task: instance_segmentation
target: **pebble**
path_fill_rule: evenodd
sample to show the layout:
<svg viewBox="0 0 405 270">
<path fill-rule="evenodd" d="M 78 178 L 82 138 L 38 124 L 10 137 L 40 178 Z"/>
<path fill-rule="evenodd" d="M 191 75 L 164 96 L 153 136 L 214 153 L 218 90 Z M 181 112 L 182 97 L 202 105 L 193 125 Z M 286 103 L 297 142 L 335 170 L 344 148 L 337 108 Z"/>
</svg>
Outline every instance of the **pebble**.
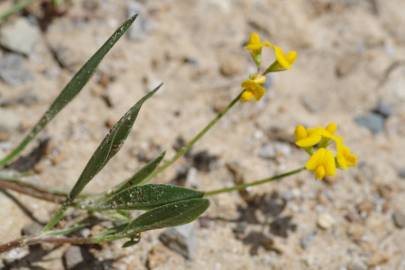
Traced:
<svg viewBox="0 0 405 270">
<path fill-rule="evenodd" d="M 381 133 L 384 129 L 384 117 L 379 114 L 372 112 L 368 113 L 368 114 L 355 117 L 354 121 L 360 126 L 366 127 L 368 129 L 374 134 Z"/>
<path fill-rule="evenodd" d="M 290 148 L 287 144 L 283 143 L 265 143 L 260 149 L 258 155 L 260 158 L 267 159 L 272 159 L 276 158 L 280 156 L 289 156 L 291 152 Z"/>
<path fill-rule="evenodd" d="M 33 76 L 31 72 L 25 67 L 23 57 L 15 54 L 10 53 L 3 55 L 0 59 L 0 79 L 12 86 L 17 86 L 25 83 L 32 80 Z"/>
<path fill-rule="evenodd" d="M 348 76 L 346 75 L 352 74 L 358 63 L 359 57 L 357 54 L 351 54 L 349 57 L 345 55 L 339 59 L 336 63 L 335 69 L 335 73 L 338 78 L 342 78 Z"/>
<path fill-rule="evenodd" d="M 74 70 L 80 61 L 79 60 L 77 56 L 73 50 L 66 46 L 61 44 L 53 44 L 53 42 L 50 42 L 49 45 L 52 52 L 56 60 L 60 66 L 69 70 L 72 71 Z"/>
<path fill-rule="evenodd" d="M 15 131 L 19 128 L 21 121 L 21 120 L 15 112 L 12 112 L 8 110 L 2 109 L 0 109 L 0 132 L 7 134 L 9 134 Z"/>
<path fill-rule="evenodd" d="M 243 71 L 242 66 L 243 68 L 243 66 L 239 60 L 231 55 L 228 56 L 230 57 L 224 57 L 222 58 L 220 63 L 219 70 L 221 74 L 222 75 L 229 78 L 234 77 L 242 73 Z"/>
<path fill-rule="evenodd" d="M 36 235 L 41 232 L 42 228 L 43 227 L 39 224 L 35 222 L 28 224 L 23 227 L 21 231 L 21 234 L 25 236 L 32 236 Z"/>
<path fill-rule="evenodd" d="M 38 98 L 34 93 L 30 92 L 25 92 L 20 95 L 16 97 L 4 99 L 0 99 L 0 107 L 10 107 L 20 105 L 28 107 L 33 105 L 37 103 L 38 102 Z"/>
<path fill-rule="evenodd" d="M 370 259 L 368 262 L 368 264 L 369 268 L 373 268 L 379 265 L 387 263 L 389 260 L 390 259 L 388 255 L 384 253 L 378 252 L 376 252 Z"/>
<path fill-rule="evenodd" d="M 67 250 L 63 255 L 63 263 L 66 270 L 71 269 L 73 269 L 84 261 L 84 259 L 82 255 L 81 250 L 79 246 L 72 246 L 67 249 Z"/>
<path fill-rule="evenodd" d="M 403 179 L 405 179 L 405 168 L 402 168 L 398 170 L 398 176 Z"/>
<path fill-rule="evenodd" d="M 191 223 L 167 229 L 159 235 L 159 239 L 165 246 L 181 255 L 187 259 L 192 259 L 195 253 L 195 249 L 196 241 L 194 231 L 194 225 L 195 224 Z"/>
<path fill-rule="evenodd" d="M 258 155 L 260 158 L 267 159 L 272 159 L 276 157 L 276 152 L 274 146 L 271 144 L 263 144 L 259 150 Z"/>
<path fill-rule="evenodd" d="M 405 213 L 401 211 L 397 210 L 394 211 L 392 218 L 394 223 L 397 228 L 401 229 L 405 227 Z"/>
<path fill-rule="evenodd" d="M 38 28 L 31 24 L 27 19 L 23 18 L 19 18 L 4 26 L 0 28 L 0 45 L 14 52 L 22 54 L 27 56 L 31 53 L 35 46 L 38 42 L 40 38 L 40 34 Z"/>
<path fill-rule="evenodd" d="M 330 215 L 326 213 L 324 213 L 319 215 L 317 220 L 317 224 L 319 228 L 324 229 L 326 230 L 331 228 L 335 223 L 335 222 L 334 218 Z"/>
<path fill-rule="evenodd" d="M 316 232 L 312 232 L 308 234 L 303 236 L 300 240 L 300 244 L 301 248 L 305 250 L 306 249 L 307 249 L 310 244 L 311 243 L 312 243 L 316 236 Z"/>
<path fill-rule="evenodd" d="M 140 2 L 136 1 L 130 1 L 127 6 L 128 17 L 129 16 L 133 16 L 134 14 L 138 14 L 138 16 L 135 23 L 128 29 L 127 35 L 130 40 L 135 41 L 142 41 L 150 31 L 152 27 L 149 19 L 147 16 L 147 12 L 145 8 Z"/>
<path fill-rule="evenodd" d="M 358 260 L 354 260 L 348 264 L 347 269 L 350 270 L 367 270 L 367 268 L 366 264 Z"/>
<path fill-rule="evenodd" d="M 147 270 L 148 269 L 156 269 L 160 267 L 164 267 L 170 259 L 171 256 L 165 248 L 161 245 L 157 245 L 154 247 L 148 252 L 145 264 Z"/>
<path fill-rule="evenodd" d="M 372 111 L 372 112 L 380 115 L 385 119 L 386 119 L 391 116 L 393 112 L 391 107 L 386 103 L 380 100 Z"/>
<path fill-rule="evenodd" d="M 193 188 L 197 188 L 196 189 L 200 186 L 200 181 L 198 179 L 198 174 L 197 169 L 196 169 L 192 167 L 188 170 L 186 178 L 186 181 L 187 185 Z"/>
</svg>

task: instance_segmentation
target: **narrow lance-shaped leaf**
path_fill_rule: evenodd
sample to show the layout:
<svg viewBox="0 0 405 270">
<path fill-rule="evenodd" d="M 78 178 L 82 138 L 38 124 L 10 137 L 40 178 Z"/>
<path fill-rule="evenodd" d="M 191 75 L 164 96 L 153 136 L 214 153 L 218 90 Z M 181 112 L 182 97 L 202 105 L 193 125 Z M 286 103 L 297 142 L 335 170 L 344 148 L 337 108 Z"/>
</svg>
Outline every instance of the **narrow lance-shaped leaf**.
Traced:
<svg viewBox="0 0 405 270">
<path fill-rule="evenodd" d="M 104 57 L 128 29 L 135 19 L 137 15 L 134 15 L 122 24 L 110 37 L 80 69 L 63 89 L 53 102 L 48 109 L 32 129 L 24 138 L 16 148 L 0 161 L 0 167 L 7 165 L 12 160 L 20 154 L 20 153 L 53 118 L 70 102 L 77 96 L 92 76 L 94 73 L 97 67 Z"/>
<path fill-rule="evenodd" d="M 117 186 L 116 191 L 113 191 L 113 195 L 114 194 L 123 190 L 131 186 L 134 186 L 142 184 L 143 180 L 147 178 L 156 168 L 160 163 L 164 157 L 165 153 L 166 152 L 162 152 L 159 156 L 148 163 L 144 166 L 132 176 L 123 183 Z"/>
<path fill-rule="evenodd" d="M 124 224 L 110 229 L 106 233 L 99 237 L 99 240 L 112 239 L 116 239 L 142 232 L 150 230 L 181 225 L 189 223 L 196 219 L 209 207 L 209 200 L 200 198 L 198 199 L 193 199 L 167 204 L 151 210 L 141 215 L 128 224 Z"/>
<path fill-rule="evenodd" d="M 91 180 L 107 163 L 120 149 L 128 135 L 144 102 L 154 94 L 162 85 L 161 83 L 160 85 L 146 95 L 140 100 L 114 125 L 93 154 L 71 191 L 69 195 L 69 200 L 74 200 L 83 189 Z"/>
<path fill-rule="evenodd" d="M 149 185 L 137 186 L 133 186 L 125 189 L 104 200 L 102 199 L 99 201 L 94 203 L 85 201 L 80 205 L 84 208 L 103 210 L 112 210 L 116 209 L 133 210 L 137 209 L 140 210 L 152 209 L 163 205 L 175 202 L 203 197 L 204 193 L 194 190 L 172 185 L 154 184 L 147 184 Z"/>
</svg>

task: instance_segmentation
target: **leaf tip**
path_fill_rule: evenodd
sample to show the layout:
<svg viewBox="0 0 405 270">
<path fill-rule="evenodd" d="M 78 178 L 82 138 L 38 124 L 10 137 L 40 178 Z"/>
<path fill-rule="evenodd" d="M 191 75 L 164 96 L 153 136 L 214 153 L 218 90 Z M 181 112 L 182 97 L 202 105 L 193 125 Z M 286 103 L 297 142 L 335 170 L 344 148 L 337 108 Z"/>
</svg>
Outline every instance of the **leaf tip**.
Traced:
<svg viewBox="0 0 405 270">
<path fill-rule="evenodd" d="M 137 17 L 139 15 L 136 13 L 131 16 L 130 17 L 128 20 L 129 21 L 132 23 Z"/>
</svg>

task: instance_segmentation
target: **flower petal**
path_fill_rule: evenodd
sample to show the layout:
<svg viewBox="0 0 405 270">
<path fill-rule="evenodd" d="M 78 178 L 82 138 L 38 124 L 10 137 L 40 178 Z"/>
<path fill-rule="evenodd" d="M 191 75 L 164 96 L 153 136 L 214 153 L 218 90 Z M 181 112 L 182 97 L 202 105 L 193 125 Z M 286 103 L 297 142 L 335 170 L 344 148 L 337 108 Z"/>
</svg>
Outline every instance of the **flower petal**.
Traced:
<svg viewBox="0 0 405 270">
<path fill-rule="evenodd" d="M 324 164 L 327 177 L 328 176 L 334 176 L 336 173 L 336 167 L 334 155 L 332 151 L 328 150 L 326 150 L 324 161 Z"/>
<path fill-rule="evenodd" d="M 246 102 L 251 100 L 255 97 L 254 96 L 250 91 L 245 90 L 242 94 L 240 98 L 241 98 L 242 101 Z"/>
<path fill-rule="evenodd" d="M 295 51 L 289 51 L 286 56 L 287 61 L 289 62 L 290 66 L 293 65 L 297 57 L 297 52 Z"/>
<path fill-rule="evenodd" d="M 250 35 L 249 40 L 249 44 L 255 44 L 260 43 L 260 37 L 256 32 L 252 32 Z"/>
<path fill-rule="evenodd" d="M 306 138 L 308 135 L 306 130 L 304 126 L 302 125 L 297 125 L 295 129 L 295 139 L 296 141 Z"/>
<path fill-rule="evenodd" d="M 322 162 L 324 158 L 325 152 L 326 150 L 323 148 L 321 148 L 313 154 L 307 162 L 306 165 L 306 169 L 311 170 L 309 171 L 314 171 Z"/>
<path fill-rule="evenodd" d="M 328 124 L 325 129 L 329 132 L 329 133 L 334 134 L 337 129 L 337 124 L 333 122 L 332 122 Z"/>
<path fill-rule="evenodd" d="M 315 134 L 315 135 L 310 136 L 303 139 L 298 140 L 296 141 L 296 145 L 302 148 L 310 147 L 315 145 L 318 144 L 321 140 L 322 139 L 321 135 L 319 135 Z"/>
<path fill-rule="evenodd" d="M 288 69 L 289 69 L 291 65 L 286 57 L 285 53 L 284 52 L 280 47 L 273 45 L 274 53 L 275 51 L 275 56 L 277 61 L 283 68 Z"/>
<path fill-rule="evenodd" d="M 315 171 L 315 178 L 320 179 L 318 180 L 322 180 L 325 177 L 326 173 L 326 171 L 323 165 L 319 166 L 318 166 Z"/>
</svg>

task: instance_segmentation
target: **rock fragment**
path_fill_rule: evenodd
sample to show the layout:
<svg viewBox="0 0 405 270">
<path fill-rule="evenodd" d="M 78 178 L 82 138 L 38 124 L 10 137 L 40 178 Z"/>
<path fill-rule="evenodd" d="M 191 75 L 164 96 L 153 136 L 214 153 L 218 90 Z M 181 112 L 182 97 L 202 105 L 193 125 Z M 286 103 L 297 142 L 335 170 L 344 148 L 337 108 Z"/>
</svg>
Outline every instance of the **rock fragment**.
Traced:
<svg viewBox="0 0 405 270">
<path fill-rule="evenodd" d="M 0 45 L 6 48 L 11 51 L 22 54 L 27 56 L 31 54 L 40 37 L 40 34 L 38 28 L 30 23 L 26 18 L 20 18 L 0 28 Z"/>
<path fill-rule="evenodd" d="M 159 237 L 159 239 L 165 246 L 181 255 L 187 259 L 192 259 L 194 257 L 196 241 L 194 233 L 194 224 L 186 224 L 165 230 Z"/>
<path fill-rule="evenodd" d="M 401 229 L 405 227 L 405 213 L 403 211 L 397 210 L 393 213 L 392 217 L 394 224 L 397 228 Z"/>
<path fill-rule="evenodd" d="M 64 253 L 63 258 L 63 263 L 66 270 L 71 269 L 73 269 L 83 262 L 84 262 L 84 258 L 82 255 L 80 247 L 76 246 L 72 246 L 68 248 L 68 250 Z"/>
<path fill-rule="evenodd" d="M 12 86 L 16 86 L 21 85 L 33 79 L 32 73 L 25 67 L 24 62 L 24 58 L 16 54 L 9 53 L 0 57 L 0 79 L 6 83 Z"/>
<path fill-rule="evenodd" d="M 370 112 L 370 113 L 356 117 L 354 120 L 359 126 L 362 126 L 366 128 L 372 132 L 373 134 L 377 134 L 383 131 L 384 131 L 384 117 L 379 114 L 373 113 L 375 112 Z"/>
<path fill-rule="evenodd" d="M 335 221 L 333 217 L 327 213 L 323 213 L 318 216 L 317 223 L 318 227 L 325 230 L 330 229 L 335 223 Z"/>
</svg>

